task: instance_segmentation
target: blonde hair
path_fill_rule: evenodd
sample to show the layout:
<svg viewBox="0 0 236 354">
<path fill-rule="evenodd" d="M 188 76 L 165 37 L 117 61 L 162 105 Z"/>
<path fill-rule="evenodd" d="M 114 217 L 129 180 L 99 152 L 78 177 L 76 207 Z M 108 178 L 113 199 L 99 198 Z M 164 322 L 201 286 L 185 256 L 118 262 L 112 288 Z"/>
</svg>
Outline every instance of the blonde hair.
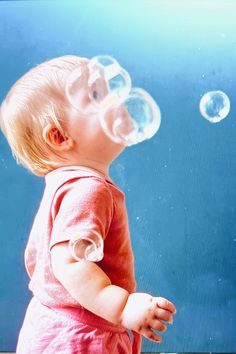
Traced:
<svg viewBox="0 0 236 354">
<path fill-rule="evenodd" d="M 81 57 L 68 55 L 56 58 L 45 62 L 33 68 L 19 79 L 12 87 L 8 93 L 1 106 L 0 121 L 0 126 L 11 148 L 13 154 L 17 162 L 21 164 L 37 175 L 44 175 L 61 165 L 62 160 L 45 142 L 42 135 L 43 130 L 49 123 L 53 123 L 63 135 L 63 124 L 66 120 L 66 116 L 68 105 L 65 95 L 65 88 L 66 78 L 71 71 L 81 64 Z M 49 156 L 54 155 L 53 161 Z"/>
</svg>

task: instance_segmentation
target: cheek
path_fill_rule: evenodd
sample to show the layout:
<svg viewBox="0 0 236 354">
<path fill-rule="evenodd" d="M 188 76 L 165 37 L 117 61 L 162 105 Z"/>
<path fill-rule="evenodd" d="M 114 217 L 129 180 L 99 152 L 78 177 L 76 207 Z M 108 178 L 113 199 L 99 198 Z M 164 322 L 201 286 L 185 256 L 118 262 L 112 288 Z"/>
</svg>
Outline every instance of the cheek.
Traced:
<svg viewBox="0 0 236 354">
<path fill-rule="evenodd" d="M 95 116 L 90 116 L 86 117 L 81 117 L 76 121 L 71 126 L 71 133 L 75 140 L 86 143 L 91 143 L 97 145 L 98 143 L 102 143 L 106 138 L 105 133 L 104 133 L 98 118 Z"/>
<path fill-rule="evenodd" d="M 94 136 L 98 136 L 102 135 L 103 131 L 98 117 L 95 115 L 91 115 L 87 117 L 86 116 L 82 122 L 81 120 L 82 129 L 84 133 L 84 134 L 88 135 L 92 138 Z"/>
<path fill-rule="evenodd" d="M 113 150 L 118 148 L 120 149 L 125 147 L 113 142 L 106 134 L 103 129 L 99 120 L 99 117 L 95 115 L 85 116 L 79 116 L 78 113 L 73 115 L 73 119 L 70 120 L 69 128 L 68 132 L 73 139 L 81 145 L 86 146 L 87 144 L 91 144 L 95 147 L 104 148 Z"/>
<path fill-rule="evenodd" d="M 94 131 L 98 129 L 96 120 L 92 117 L 88 115 L 80 114 L 77 110 L 73 109 L 72 109 L 69 115 L 69 116 L 67 124 L 68 133 L 72 138 L 76 139 L 81 138 L 90 134 L 92 135 Z"/>
</svg>

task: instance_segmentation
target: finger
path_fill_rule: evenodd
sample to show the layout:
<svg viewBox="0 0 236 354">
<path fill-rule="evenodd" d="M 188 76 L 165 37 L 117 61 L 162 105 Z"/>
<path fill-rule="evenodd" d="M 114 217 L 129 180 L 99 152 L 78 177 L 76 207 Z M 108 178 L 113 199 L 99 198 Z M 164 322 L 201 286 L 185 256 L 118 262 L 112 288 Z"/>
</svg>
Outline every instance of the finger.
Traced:
<svg viewBox="0 0 236 354">
<path fill-rule="evenodd" d="M 158 335 L 149 328 L 151 327 L 145 327 L 145 328 L 143 327 L 142 331 L 139 333 L 141 334 L 146 338 L 152 341 L 154 341 L 160 343 L 162 342 L 162 337 Z"/>
<path fill-rule="evenodd" d="M 174 314 L 176 313 L 176 309 L 173 303 L 172 303 L 168 300 L 164 298 L 160 297 L 156 297 L 155 300 L 156 302 L 159 307 L 167 310 L 173 313 Z"/>
<path fill-rule="evenodd" d="M 162 332 L 166 331 L 167 327 L 166 325 L 162 323 L 159 319 L 154 319 L 150 321 L 149 324 L 149 325 L 152 329 L 157 330 L 160 332 Z"/>
<path fill-rule="evenodd" d="M 171 312 L 168 311 L 160 308 L 157 308 L 155 311 L 155 315 L 156 319 L 161 320 L 167 322 L 171 324 L 173 323 L 173 317 L 171 313 Z"/>
</svg>

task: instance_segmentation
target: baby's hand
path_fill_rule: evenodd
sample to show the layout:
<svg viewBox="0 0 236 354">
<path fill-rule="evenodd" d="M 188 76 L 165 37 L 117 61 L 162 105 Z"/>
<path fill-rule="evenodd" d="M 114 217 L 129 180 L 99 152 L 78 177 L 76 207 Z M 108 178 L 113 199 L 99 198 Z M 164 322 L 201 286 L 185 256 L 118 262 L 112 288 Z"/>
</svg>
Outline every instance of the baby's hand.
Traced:
<svg viewBox="0 0 236 354">
<path fill-rule="evenodd" d="M 173 316 L 176 312 L 175 306 L 169 301 L 164 298 L 160 297 L 152 297 L 151 295 L 144 293 L 134 293 L 129 296 L 127 302 L 122 314 L 121 320 L 121 324 L 125 327 L 129 329 L 133 330 L 139 333 L 148 339 L 153 341 L 162 342 L 162 337 L 156 334 L 152 329 L 160 331 L 158 332 L 163 332 L 168 328 L 162 321 L 173 323 Z"/>
</svg>

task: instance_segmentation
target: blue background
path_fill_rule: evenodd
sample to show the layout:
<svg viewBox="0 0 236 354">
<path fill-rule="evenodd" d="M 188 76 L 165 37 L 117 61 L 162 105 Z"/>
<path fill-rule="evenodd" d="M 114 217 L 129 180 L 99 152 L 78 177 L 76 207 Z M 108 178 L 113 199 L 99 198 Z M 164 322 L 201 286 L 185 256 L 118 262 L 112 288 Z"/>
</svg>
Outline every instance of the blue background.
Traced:
<svg viewBox="0 0 236 354">
<path fill-rule="evenodd" d="M 159 345 L 144 340 L 143 351 L 201 352 L 236 352 L 236 189 L 235 185 L 236 165 L 236 1 L 210 1 L 168 1 L 94 1 L 22 1 L 0 2 L 0 99 L 2 100 L 13 83 L 30 68 L 47 59 L 66 54 L 76 54 L 89 57 L 99 54 L 111 54 L 130 72 L 134 84 L 148 90 L 159 104 L 162 114 L 161 128 L 153 139 L 126 150 L 114 163 L 110 175 L 126 194 L 132 240 L 136 261 L 136 273 L 139 291 L 148 292 L 168 298 L 174 302 L 178 310 L 174 323 L 164 335 L 163 344 Z M 30 295 L 27 289 L 28 280 L 23 266 L 23 255 L 28 235 L 44 186 L 43 179 L 32 175 L 15 163 L 3 136 L 0 134 L 0 238 L 1 246 L 0 269 L 0 350 L 14 350 L 18 333 Z M 227 118 L 218 124 L 211 124 L 199 114 L 199 100 L 205 92 L 218 89 L 224 91 L 231 100 L 231 110 Z"/>
</svg>

